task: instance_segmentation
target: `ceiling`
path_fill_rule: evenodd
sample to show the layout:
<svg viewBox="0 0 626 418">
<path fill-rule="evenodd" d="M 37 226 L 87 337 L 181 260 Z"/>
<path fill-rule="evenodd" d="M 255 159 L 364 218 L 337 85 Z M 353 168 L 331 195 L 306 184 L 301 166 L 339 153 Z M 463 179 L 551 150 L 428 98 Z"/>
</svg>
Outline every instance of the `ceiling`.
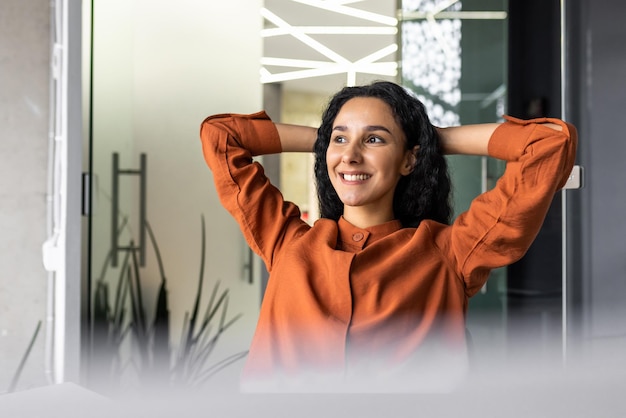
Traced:
<svg viewBox="0 0 626 418">
<path fill-rule="evenodd" d="M 396 0 L 266 0 L 263 12 L 265 29 L 263 41 L 264 52 L 263 75 L 264 82 L 280 82 L 285 90 L 327 93 L 336 91 L 347 84 L 360 84 L 377 79 L 395 80 L 396 54 L 393 49 L 397 41 L 395 17 L 396 13 Z M 328 35 L 320 32 L 333 32 Z"/>
</svg>

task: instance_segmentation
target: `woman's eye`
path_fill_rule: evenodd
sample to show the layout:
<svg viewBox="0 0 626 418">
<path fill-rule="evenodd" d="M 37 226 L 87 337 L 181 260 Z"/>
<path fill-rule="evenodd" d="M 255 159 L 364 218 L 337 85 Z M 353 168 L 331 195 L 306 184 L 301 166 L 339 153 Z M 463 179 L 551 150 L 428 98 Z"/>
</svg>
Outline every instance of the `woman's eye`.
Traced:
<svg viewBox="0 0 626 418">
<path fill-rule="evenodd" d="M 339 136 L 338 136 L 333 139 L 333 142 L 338 143 L 345 143 L 346 141 L 345 137 Z"/>
<path fill-rule="evenodd" d="M 385 141 L 381 138 L 377 136 L 370 136 L 372 137 L 368 137 L 366 141 L 368 143 L 384 143 Z"/>
</svg>

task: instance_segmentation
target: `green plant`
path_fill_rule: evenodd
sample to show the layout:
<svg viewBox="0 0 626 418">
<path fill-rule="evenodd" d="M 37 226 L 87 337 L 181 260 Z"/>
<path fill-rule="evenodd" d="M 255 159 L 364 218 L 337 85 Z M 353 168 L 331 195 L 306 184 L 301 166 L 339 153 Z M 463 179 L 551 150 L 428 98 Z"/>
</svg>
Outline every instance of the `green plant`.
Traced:
<svg viewBox="0 0 626 418">
<path fill-rule="evenodd" d="M 127 251 L 120 266 L 115 287 L 115 298 L 111 301 L 109 297 L 109 284 L 106 279 L 112 256 L 111 251 L 107 256 L 100 275 L 97 279 L 94 298 L 92 345 L 93 349 L 92 373 L 97 378 L 97 384 L 118 386 L 122 376 L 133 369 L 140 383 L 183 386 L 194 386 L 201 385 L 222 369 L 244 357 L 248 352 L 240 352 L 211 363 L 211 355 L 224 332 L 240 318 L 241 314 L 228 318 L 229 289 L 220 290 L 220 281 L 215 283 L 210 299 L 202 315 L 200 316 L 206 256 L 206 225 L 202 215 L 200 270 L 196 295 L 191 314 L 185 313 L 180 345 L 174 353 L 170 346 L 170 316 L 168 304 L 167 282 L 163 260 L 155 235 L 150 224 L 146 222 L 149 240 L 156 257 L 160 278 L 155 311 L 150 323 L 145 307 L 140 267 L 135 249 Z M 124 343 L 131 343 L 132 349 L 128 361 L 123 361 L 122 350 Z M 126 219 L 122 219 L 119 234 L 127 226 Z M 134 249 L 134 244 L 131 239 L 127 248 Z"/>
<path fill-rule="evenodd" d="M 186 312 L 180 347 L 174 363 L 173 374 L 176 383 L 186 385 L 201 384 L 223 368 L 245 356 L 246 352 L 237 353 L 226 358 L 215 364 L 207 365 L 207 360 L 213 351 L 219 339 L 226 330 L 241 317 L 241 313 L 227 321 L 229 294 L 228 289 L 221 291 L 218 296 L 220 281 L 215 284 L 208 304 L 201 319 L 199 315 L 202 291 L 204 279 L 204 269 L 206 250 L 206 230 L 204 216 L 202 216 L 201 266 L 196 297 L 191 317 Z M 221 309 L 221 313 L 216 329 L 212 329 L 214 321 Z"/>
</svg>

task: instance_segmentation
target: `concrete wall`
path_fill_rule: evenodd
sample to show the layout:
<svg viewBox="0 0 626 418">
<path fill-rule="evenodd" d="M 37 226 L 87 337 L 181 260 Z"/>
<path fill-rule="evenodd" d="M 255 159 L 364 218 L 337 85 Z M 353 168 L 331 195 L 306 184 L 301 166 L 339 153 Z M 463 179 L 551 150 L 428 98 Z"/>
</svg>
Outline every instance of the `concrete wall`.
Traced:
<svg viewBox="0 0 626 418">
<path fill-rule="evenodd" d="M 41 260 L 41 246 L 46 238 L 46 207 L 48 152 L 50 60 L 50 0 L 3 0 L 0 4 L 0 393 L 6 391 L 39 321 L 43 324 L 18 385 L 17 389 L 38 386 L 46 383 L 44 372 L 44 336 L 45 328 L 47 276 Z"/>
</svg>

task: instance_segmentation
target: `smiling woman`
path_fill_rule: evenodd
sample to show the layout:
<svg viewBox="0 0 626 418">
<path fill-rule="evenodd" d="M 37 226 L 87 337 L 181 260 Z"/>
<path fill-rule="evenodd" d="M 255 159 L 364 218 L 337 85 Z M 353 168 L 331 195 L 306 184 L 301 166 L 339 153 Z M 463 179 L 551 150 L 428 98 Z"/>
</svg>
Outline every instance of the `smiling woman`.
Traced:
<svg viewBox="0 0 626 418">
<path fill-rule="evenodd" d="M 447 223 L 451 212 L 449 204 L 450 184 L 446 161 L 443 156 L 435 129 L 430 122 L 422 103 L 396 84 L 385 82 L 379 82 L 371 85 L 343 89 L 331 100 L 323 117 L 315 150 L 316 160 L 316 177 L 321 216 L 337 220 L 346 215 L 344 203 L 337 194 L 336 184 L 330 181 L 328 163 L 334 148 L 332 139 L 336 125 L 354 128 L 357 123 L 367 126 L 380 126 L 387 130 L 386 138 L 388 145 L 378 149 L 377 155 L 395 149 L 398 155 L 377 159 L 389 164 L 396 164 L 397 177 L 393 185 L 387 184 L 387 195 L 393 204 L 386 207 L 384 213 L 371 220 L 361 219 L 359 223 L 367 222 L 380 223 L 382 217 L 399 220 L 405 226 L 417 226 L 423 217 Z M 381 174 L 394 175 L 387 169 L 379 173 L 375 180 L 381 179 Z"/>
<path fill-rule="evenodd" d="M 393 197 L 396 186 L 401 177 L 409 174 L 412 170 L 416 159 L 415 150 L 407 149 L 406 140 L 388 105 L 378 98 L 355 98 L 346 103 L 336 117 L 330 142 L 326 154 L 326 162 L 331 183 L 344 206 L 343 216 L 354 225 L 365 228 L 393 220 Z"/>
<path fill-rule="evenodd" d="M 212 170 L 221 202 L 237 220 L 250 246 L 261 256 L 271 274 L 243 377 L 244 388 L 253 390 L 308 391 L 358 390 L 369 391 L 429 391 L 447 389 L 464 373 L 466 360 L 465 317 L 469 299 L 483 286 L 491 269 L 519 260 L 535 238 L 555 192 L 564 185 L 573 164 L 576 142 L 575 128 L 557 119 L 520 120 L 511 118 L 502 123 L 436 129 L 430 122 L 421 103 L 401 87 L 385 81 L 365 86 L 344 88 L 331 99 L 319 129 L 272 123 L 263 112 L 251 115 L 217 115 L 205 119 L 200 132 L 205 159 Z M 284 201 L 281 193 L 267 181 L 261 166 L 252 160 L 252 155 L 315 150 L 315 168 L 321 217 L 312 227 L 303 221 L 296 205 Z M 495 188 L 477 197 L 468 211 L 449 224 L 449 181 L 444 155 L 453 153 L 474 155 L 484 153 L 508 162 L 506 172 Z"/>
</svg>

